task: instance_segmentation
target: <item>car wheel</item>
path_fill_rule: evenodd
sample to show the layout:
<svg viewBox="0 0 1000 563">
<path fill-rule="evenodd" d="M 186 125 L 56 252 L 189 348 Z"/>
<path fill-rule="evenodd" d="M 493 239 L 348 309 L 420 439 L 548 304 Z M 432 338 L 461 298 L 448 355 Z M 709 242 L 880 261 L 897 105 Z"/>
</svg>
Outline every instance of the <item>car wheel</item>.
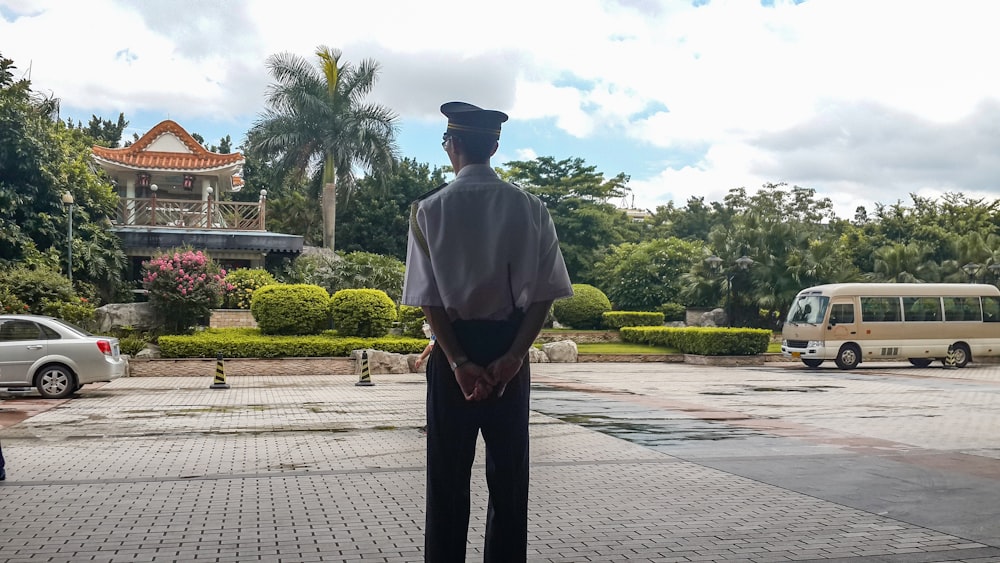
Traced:
<svg viewBox="0 0 1000 563">
<path fill-rule="evenodd" d="M 37 382 L 36 387 L 43 398 L 52 399 L 60 399 L 65 398 L 75 391 L 76 387 L 75 377 L 69 369 L 60 365 L 50 365 L 44 367 L 37 377 Z"/>
<path fill-rule="evenodd" d="M 956 366 L 960 368 L 966 367 L 971 360 L 971 354 L 967 346 L 963 344 L 957 344 L 952 347 Z"/>
<path fill-rule="evenodd" d="M 841 369 L 848 370 L 856 368 L 861 359 L 860 354 L 860 350 L 856 345 L 850 344 L 845 344 L 840 349 L 835 360 L 837 366 Z"/>
<path fill-rule="evenodd" d="M 913 366 L 921 368 L 928 367 L 932 362 L 932 360 L 927 358 L 909 358 L 908 360 Z"/>
<path fill-rule="evenodd" d="M 816 368 L 822 365 L 823 360 L 819 359 L 802 359 L 803 363 L 807 366 L 811 368 Z"/>
</svg>

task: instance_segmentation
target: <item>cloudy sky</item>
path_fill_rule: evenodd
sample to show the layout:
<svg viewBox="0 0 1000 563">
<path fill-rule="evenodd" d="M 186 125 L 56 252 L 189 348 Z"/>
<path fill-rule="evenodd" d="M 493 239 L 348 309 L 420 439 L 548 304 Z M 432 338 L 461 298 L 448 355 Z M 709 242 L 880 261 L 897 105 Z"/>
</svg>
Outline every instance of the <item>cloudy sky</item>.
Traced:
<svg viewBox="0 0 1000 563">
<path fill-rule="evenodd" d="M 808 187 L 833 200 L 839 216 L 849 219 L 857 206 L 910 200 L 911 193 L 932 197 L 950 191 L 991 200 L 1000 196 L 1000 42 L 993 1 L 871 0 L 507 0 L 503 2 L 436 0 L 275 1 L 269 0 L 0 0 L 0 53 L 31 78 L 34 89 L 60 98 L 62 117 L 87 121 L 92 114 L 113 119 L 122 111 L 139 135 L 167 117 L 214 143 L 228 133 L 238 145 L 264 107 L 268 55 L 289 51 L 311 59 L 319 44 L 341 49 L 349 62 L 373 57 L 382 67 L 373 98 L 398 113 L 400 154 L 436 166 L 448 164 L 439 144 L 444 121 L 437 108 L 445 101 L 461 100 L 510 113 L 494 164 L 540 156 L 583 159 L 607 175 L 630 174 L 634 200 L 619 203 L 652 209 L 671 200 L 681 207 L 692 195 L 719 202 L 732 187 L 756 188 L 772 181 Z"/>
</svg>

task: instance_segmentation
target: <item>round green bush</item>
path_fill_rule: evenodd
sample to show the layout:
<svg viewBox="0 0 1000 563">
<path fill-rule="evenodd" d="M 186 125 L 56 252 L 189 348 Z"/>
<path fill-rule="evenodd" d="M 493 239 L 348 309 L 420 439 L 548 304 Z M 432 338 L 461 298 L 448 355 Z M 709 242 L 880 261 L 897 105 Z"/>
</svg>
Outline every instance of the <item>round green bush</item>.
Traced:
<svg viewBox="0 0 1000 563">
<path fill-rule="evenodd" d="M 602 327 L 603 313 L 612 309 L 609 299 L 602 291 L 593 286 L 585 284 L 573 284 L 574 296 L 556 301 L 553 307 L 553 313 L 560 324 L 579 330 L 596 329 Z"/>
<path fill-rule="evenodd" d="M 225 280 L 233 288 L 227 290 L 224 299 L 224 307 L 232 309 L 250 309 L 253 293 L 264 286 L 276 284 L 275 278 L 267 271 L 259 268 L 251 269 L 241 268 L 227 273 Z"/>
<path fill-rule="evenodd" d="M 325 289 L 319 286 L 304 284 L 276 284 L 262 287 L 253 293 L 250 310 L 262 333 L 277 335 L 297 335 L 318 334 L 327 327 L 329 296 Z"/>
<path fill-rule="evenodd" d="M 386 335 L 397 317 L 396 306 L 384 291 L 373 289 L 343 289 L 335 293 L 330 300 L 330 308 L 334 327 L 341 336 L 376 337 Z"/>
<path fill-rule="evenodd" d="M 398 318 L 401 330 L 403 335 L 417 338 L 425 338 L 422 329 L 424 323 L 426 319 L 423 311 L 421 307 L 404 305 L 400 305 L 398 313 Z"/>
</svg>

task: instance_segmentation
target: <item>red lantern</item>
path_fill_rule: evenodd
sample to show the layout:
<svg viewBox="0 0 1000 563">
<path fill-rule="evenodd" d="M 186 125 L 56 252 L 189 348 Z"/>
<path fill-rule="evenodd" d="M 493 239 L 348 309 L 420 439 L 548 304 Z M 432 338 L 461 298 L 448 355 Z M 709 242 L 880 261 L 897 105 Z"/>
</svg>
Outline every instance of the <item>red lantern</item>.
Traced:
<svg viewBox="0 0 1000 563">
<path fill-rule="evenodd" d="M 186 174 L 183 177 L 183 189 L 186 191 L 192 191 L 194 184 L 194 176 Z"/>
<path fill-rule="evenodd" d="M 147 188 L 150 186 L 150 175 L 147 173 L 139 173 L 137 179 L 137 186 Z"/>
</svg>

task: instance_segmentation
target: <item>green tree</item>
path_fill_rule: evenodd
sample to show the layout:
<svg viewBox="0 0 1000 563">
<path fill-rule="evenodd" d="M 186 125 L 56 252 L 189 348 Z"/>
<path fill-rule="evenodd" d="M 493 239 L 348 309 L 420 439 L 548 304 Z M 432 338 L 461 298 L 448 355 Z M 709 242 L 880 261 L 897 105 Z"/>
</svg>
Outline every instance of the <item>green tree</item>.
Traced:
<svg viewBox="0 0 1000 563">
<path fill-rule="evenodd" d="M 277 168 L 287 174 L 303 175 L 315 169 L 322 176 L 323 246 L 334 249 L 336 218 L 336 200 L 338 183 L 346 197 L 355 186 L 354 168 L 359 168 L 371 173 L 389 170 L 394 166 L 397 151 L 394 140 L 396 128 L 394 113 L 384 106 L 364 102 L 376 82 L 378 64 L 367 58 L 357 66 L 341 61 L 341 51 L 321 46 L 316 51 L 318 66 L 312 66 L 302 57 L 286 53 L 271 56 L 266 63 L 274 81 L 267 97 L 268 109 L 253 125 L 249 139 L 259 144 L 260 154 L 275 161 Z"/>
<path fill-rule="evenodd" d="M 701 256 L 702 243 L 672 238 L 635 243 L 626 243 L 612 247 L 609 253 L 594 267 L 602 273 L 598 286 L 610 299 L 616 310 L 645 311 L 658 311 L 663 304 L 677 300 L 681 289 L 680 276 L 691 269 L 692 264 Z"/>
<path fill-rule="evenodd" d="M 879 248 L 875 253 L 874 270 L 870 276 L 873 280 L 882 282 L 905 283 L 935 282 L 940 281 L 940 266 L 933 259 L 933 252 L 928 246 L 918 243 L 903 244 L 897 243 Z"/>
<path fill-rule="evenodd" d="M 64 261 L 67 238 L 68 210 L 62 206 L 62 196 L 67 193 L 73 195 L 74 233 L 73 242 L 74 278 L 79 284 L 96 285 L 105 301 L 115 295 L 121 283 L 120 271 L 126 262 L 118 238 L 109 232 L 110 218 L 116 215 L 117 198 L 110 183 L 93 170 L 90 147 L 101 140 L 89 136 L 88 128 L 72 127 L 56 119 L 57 99 L 40 97 L 31 91 L 28 80 L 13 80 L 14 61 L 0 57 L 0 265 L 26 262 L 31 265 L 59 270 Z"/>
<path fill-rule="evenodd" d="M 357 192 L 346 204 L 338 207 L 337 236 L 341 250 L 347 252 L 362 251 L 391 256 L 405 261 L 409 220 L 410 204 L 421 195 L 444 183 L 444 170 L 419 163 L 411 159 L 403 159 L 396 168 L 384 178 L 367 177 L 360 180 Z"/>
<path fill-rule="evenodd" d="M 571 279 L 592 282 L 596 276 L 591 272 L 591 267 L 600 257 L 605 247 L 627 241 L 633 231 L 632 225 L 624 212 L 608 201 L 621 199 L 627 192 L 628 176 L 623 173 L 609 179 L 579 158 L 556 160 L 552 157 L 539 157 L 530 161 L 514 161 L 506 163 L 500 172 L 502 177 L 519 185 L 542 200 L 550 212 L 560 240 L 560 245 Z"/>
</svg>

